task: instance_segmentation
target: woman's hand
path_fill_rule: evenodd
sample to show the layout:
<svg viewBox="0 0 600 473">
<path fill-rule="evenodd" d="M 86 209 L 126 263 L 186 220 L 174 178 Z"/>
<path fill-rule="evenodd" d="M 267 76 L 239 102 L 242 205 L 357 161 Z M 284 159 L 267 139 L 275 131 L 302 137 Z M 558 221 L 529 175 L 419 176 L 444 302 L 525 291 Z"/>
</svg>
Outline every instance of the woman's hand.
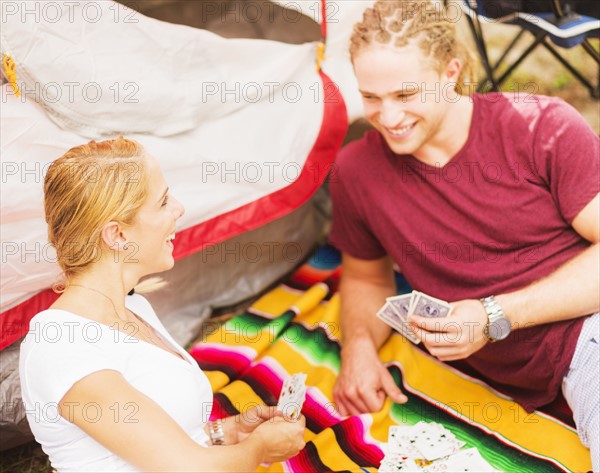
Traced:
<svg viewBox="0 0 600 473">
<path fill-rule="evenodd" d="M 236 421 L 232 425 L 232 443 L 237 443 L 242 441 L 248 437 L 257 427 L 266 421 L 267 421 L 282 414 L 276 410 L 276 406 L 259 405 L 251 408 L 240 414 L 229 419 Z"/>
<path fill-rule="evenodd" d="M 249 438 L 259 438 L 263 446 L 263 458 L 262 462 L 267 463 L 284 461 L 298 454 L 305 446 L 304 436 L 305 428 L 305 417 L 302 414 L 297 420 L 293 420 L 279 416 L 275 416 L 257 426 Z"/>
</svg>

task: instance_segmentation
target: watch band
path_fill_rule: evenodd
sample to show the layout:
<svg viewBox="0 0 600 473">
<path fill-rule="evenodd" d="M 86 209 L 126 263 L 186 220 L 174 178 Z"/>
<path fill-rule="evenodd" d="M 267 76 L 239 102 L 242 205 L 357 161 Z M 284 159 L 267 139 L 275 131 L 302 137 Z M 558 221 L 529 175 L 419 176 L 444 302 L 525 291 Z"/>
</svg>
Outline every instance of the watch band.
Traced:
<svg viewBox="0 0 600 473">
<path fill-rule="evenodd" d="M 209 422 L 209 434 L 212 445 L 219 446 L 225 444 L 225 437 L 224 433 L 221 419 L 217 419 L 217 420 Z"/>
<path fill-rule="evenodd" d="M 487 339 L 491 342 L 496 342 L 498 339 L 491 336 L 489 328 L 490 328 L 490 325 L 499 319 L 506 318 L 503 310 L 496 300 L 493 295 L 480 299 L 480 300 L 483 305 L 487 315 L 488 319 L 486 326 L 484 328 L 483 332 Z"/>
</svg>

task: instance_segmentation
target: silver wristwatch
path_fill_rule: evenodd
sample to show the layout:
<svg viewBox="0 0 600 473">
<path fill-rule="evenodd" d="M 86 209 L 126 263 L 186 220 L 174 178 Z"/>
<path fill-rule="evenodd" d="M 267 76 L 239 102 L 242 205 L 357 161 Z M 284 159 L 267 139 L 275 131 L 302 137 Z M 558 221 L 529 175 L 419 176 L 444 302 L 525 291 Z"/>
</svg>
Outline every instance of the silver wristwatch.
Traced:
<svg viewBox="0 0 600 473">
<path fill-rule="evenodd" d="M 487 323 L 483 330 L 483 332 L 490 342 L 494 342 L 505 339 L 511 333 L 511 323 L 496 300 L 494 296 L 489 296 L 481 300 L 487 315 L 488 319 Z"/>
</svg>

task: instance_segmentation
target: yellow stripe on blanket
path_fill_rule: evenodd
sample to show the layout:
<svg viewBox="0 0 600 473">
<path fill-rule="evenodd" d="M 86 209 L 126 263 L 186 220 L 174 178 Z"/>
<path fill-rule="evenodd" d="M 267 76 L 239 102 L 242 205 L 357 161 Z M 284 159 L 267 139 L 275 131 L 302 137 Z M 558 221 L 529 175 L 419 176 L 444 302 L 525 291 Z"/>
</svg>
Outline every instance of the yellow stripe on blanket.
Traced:
<svg viewBox="0 0 600 473">
<path fill-rule="evenodd" d="M 306 293 L 299 291 L 286 290 L 285 286 L 279 286 L 263 296 L 252 304 L 251 310 L 256 310 L 272 317 L 277 317 L 294 305 Z"/>
<path fill-rule="evenodd" d="M 326 380 L 335 380 L 337 376 L 337 372 L 322 364 L 320 365 L 311 363 L 308 359 L 296 352 L 291 344 L 274 344 L 265 355 L 272 357 L 278 360 L 286 360 L 285 370 L 291 374 L 301 372 L 309 374 L 306 382 L 307 386 L 314 386 L 321 381 Z M 322 392 L 331 397 L 333 385 L 330 385 L 328 389 Z"/>
</svg>

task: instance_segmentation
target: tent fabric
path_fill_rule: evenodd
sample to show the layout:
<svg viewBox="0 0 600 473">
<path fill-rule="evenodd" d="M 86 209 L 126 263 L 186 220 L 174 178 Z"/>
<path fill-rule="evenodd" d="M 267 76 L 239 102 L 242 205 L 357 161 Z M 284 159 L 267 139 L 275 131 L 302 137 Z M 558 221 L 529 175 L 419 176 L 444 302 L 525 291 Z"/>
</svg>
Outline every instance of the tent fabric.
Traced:
<svg viewBox="0 0 600 473">
<path fill-rule="evenodd" d="M 327 284 L 318 281 L 326 277 L 328 284 L 340 273 L 334 260 L 325 261 L 321 252 L 318 258 L 299 270 L 290 280 L 291 284 L 283 284 L 264 296 L 243 313 L 231 319 L 221 326 L 208 326 L 203 337 L 191 347 L 190 352 L 208 376 L 215 393 L 212 419 L 235 415 L 256 404 L 276 404 L 284 379 L 297 372 L 306 373 L 308 390 L 303 412 L 307 419 L 306 448 L 297 456 L 285 462 L 262 466 L 259 471 L 280 472 L 376 471 L 383 456 L 382 443 L 386 442 L 390 425 L 413 425 L 422 420 L 441 423 L 469 447 L 475 447 L 492 466 L 501 471 L 542 472 L 591 471 L 589 452 L 580 442 L 574 428 L 539 410 L 529 415 L 515 402 L 481 382 L 441 363 L 394 332 L 380 350 L 379 355 L 409 400 L 404 406 L 387 400 L 381 412 L 343 418 L 334 408 L 332 391 L 340 366 L 339 295 L 331 292 Z M 298 289 L 310 282 L 315 283 L 309 290 Z"/>
<path fill-rule="evenodd" d="M 56 9 L 55 16 L 41 15 L 35 22 L 32 15 L 7 14 L 2 30 L 2 52 L 13 57 L 21 96 L 17 97 L 9 85 L 3 86 L 1 162 L 3 170 L 1 200 L 3 257 L 0 349 L 23 335 L 29 317 L 49 304 L 54 296 L 48 289 L 60 275 L 53 250 L 47 241 L 42 204 L 42 177 L 50 162 L 69 148 L 88 140 L 123 134 L 139 141 L 158 159 L 173 192 L 186 208 L 177 237 L 175 255 L 178 259 L 207 248 L 287 214 L 308 200 L 327 175 L 347 127 L 344 99 L 326 74 L 315 70 L 316 43 L 293 45 L 264 40 L 226 39 L 210 32 L 150 19 L 113 2 L 28 2 L 28 11 L 46 7 Z M 127 100 L 118 88 L 127 83 L 134 84 L 135 100 Z M 82 20 L 98 9 L 98 22 Z M 100 100 L 92 100 L 91 90 L 101 90 Z M 135 21 L 124 21 L 133 12 Z M 23 1 L 12 4 L 23 8 Z M 87 97 L 78 97 L 86 89 Z"/>
<path fill-rule="evenodd" d="M 325 71 L 333 80 L 337 89 L 341 92 L 345 100 L 350 122 L 362 118 L 364 114 L 362 99 L 349 54 L 349 43 L 353 25 L 361 21 L 364 11 L 374 5 L 376 0 L 326 1 L 324 14 L 318 7 L 317 2 L 308 1 L 292 2 L 285 0 L 272 0 L 277 4 L 300 11 L 303 15 L 320 23 L 325 19 L 327 24 L 326 59 L 323 66 Z M 325 90 L 327 94 L 333 92 L 333 86 Z"/>
<path fill-rule="evenodd" d="M 350 60 L 348 49 L 350 35 L 354 24 L 361 20 L 364 10 L 374 4 L 375 0 L 334 1 L 330 0 L 301 1 L 273 0 L 144 0 L 136 3 L 124 0 L 122 2 L 148 16 L 165 21 L 206 29 L 227 38 L 260 38 L 297 44 L 318 41 L 322 34 L 323 19 L 326 20 L 326 41 L 325 60 L 322 65 L 325 72 L 334 82 L 324 93 L 328 95 L 335 89 L 339 90 L 344 98 L 350 122 L 363 117 L 362 99 Z"/>
<path fill-rule="evenodd" d="M 315 81 L 315 71 L 304 66 L 315 61 L 315 43 L 295 45 L 263 40 L 226 39 L 208 31 L 176 25 L 146 17 L 123 5 L 111 1 L 101 2 L 88 0 L 75 2 L 15 2 L 4 9 L 3 27 L 0 33 L 3 53 L 12 56 L 17 66 L 17 84 L 24 93 L 36 95 L 54 121 L 89 138 L 115 134 L 150 133 L 159 136 L 169 136 L 190 131 L 201 125 L 230 115 L 253 103 L 295 103 L 295 113 L 302 113 L 301 104 L 315 104 L 309 88 Z M 294 91 L 285 89 L 286 85 L 304 93 L 304 98 L 295 101 Z"/>
</svg>

